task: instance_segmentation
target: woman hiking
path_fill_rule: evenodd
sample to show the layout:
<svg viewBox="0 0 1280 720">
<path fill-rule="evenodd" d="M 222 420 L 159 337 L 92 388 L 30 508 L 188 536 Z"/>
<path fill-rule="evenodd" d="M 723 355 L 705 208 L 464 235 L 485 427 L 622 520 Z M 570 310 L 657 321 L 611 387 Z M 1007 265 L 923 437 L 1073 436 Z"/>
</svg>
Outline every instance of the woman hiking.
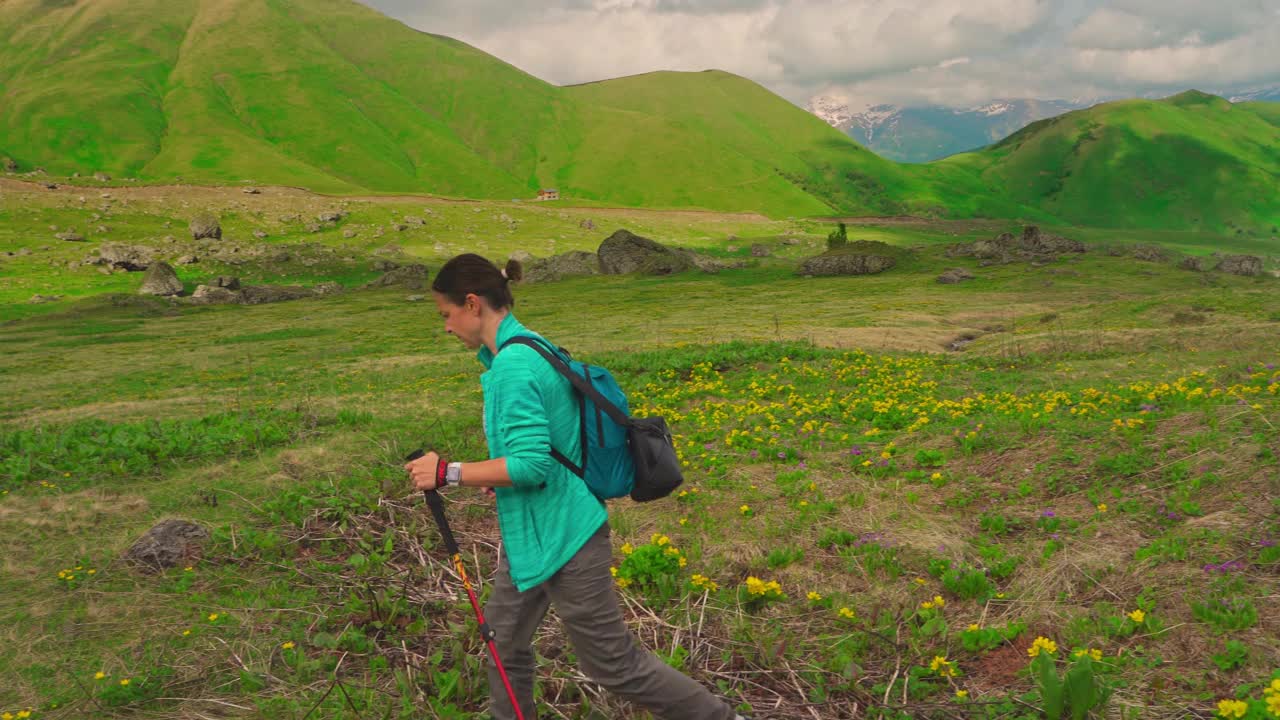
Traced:
<svg viewBox="0 0 1280 720">
<path fill-rule="evenodd" d="M 553 447 L 569 458 L 581 454 L 578 403 L 570 383 L 535 350 L 522 344 L 502 345 L 515 336 L 541 337 L 515 319 L 510 284 L 522 277 L 519 262 L 509 260 L 505 272 L 478 254 L 462 254 L 447 261 L 435 278 L 431 291 L 447 332 L 473 351 L 486 370 L 480 377 L 484 400 L 483 423 L 490 460 L 462 463 L 431 452 L 405 465 L 417 490 L 428 491 L 450 486 L 486 489 L 495 494 L 501 538 L 499 561 L 491 595 L 484 611 L 524 718 L 535 720 L 533 637 L 549 608 L 554 608 L 566 630 L 584 674 L 600 686 L 643 707 L 664 720 L 744 720 L 728 704 L 642 647 L 624 623 L 610 570 L 612 557 L 606 508 L 577 476 L 551 457 Z M 512 720 L 516 717 L 496 666 L 489 660 L 490 710 L 495 720 Z"/>
</svg>

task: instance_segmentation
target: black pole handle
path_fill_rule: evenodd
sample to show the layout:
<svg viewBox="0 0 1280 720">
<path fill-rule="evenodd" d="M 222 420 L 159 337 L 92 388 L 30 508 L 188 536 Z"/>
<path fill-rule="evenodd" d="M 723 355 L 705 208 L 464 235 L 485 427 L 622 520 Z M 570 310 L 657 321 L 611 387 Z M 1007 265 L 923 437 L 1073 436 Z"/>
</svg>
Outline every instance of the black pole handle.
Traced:
<svg viewBox="0 0 1280 720">
<path fill-rule="evenodd" d="M 441 534 L 448 552 L 452 555 L 456 555 L 460 553 L 459 547 L 450 529 L 442 502 L 437 491 L 433 490 L 424 490 L 423 494 Z M 406 462 L 411 462 L 424 456 L 425 452 L 420 449 L 412 453 L 406 458 Z"/>
</svg>

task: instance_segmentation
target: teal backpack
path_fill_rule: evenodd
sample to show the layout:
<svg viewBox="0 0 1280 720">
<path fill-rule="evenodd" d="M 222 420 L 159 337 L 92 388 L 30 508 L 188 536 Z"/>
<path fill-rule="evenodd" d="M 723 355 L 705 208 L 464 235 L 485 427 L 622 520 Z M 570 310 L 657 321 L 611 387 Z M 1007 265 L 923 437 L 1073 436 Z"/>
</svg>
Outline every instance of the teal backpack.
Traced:
<svg viewBox="0 0 1280 720">
<path fill-rule="evenodd" d="M 602 501 L 627 496 L 641 503 L 669 495 L 683 480 L 672 437 L 663 417 L 630 418 L 626 395 L 607 369 L 573 360 L 569 353 L 538 338 L 518 336 L 506 341 L 499 350 L 515 343 L 530 346 L 571 382 L 577 397 L 580 412 L 581 458 L 570 459 L 553 447 L 550 452 L 553 458 L 583 480 L 594 495 Z"/>
</svg>

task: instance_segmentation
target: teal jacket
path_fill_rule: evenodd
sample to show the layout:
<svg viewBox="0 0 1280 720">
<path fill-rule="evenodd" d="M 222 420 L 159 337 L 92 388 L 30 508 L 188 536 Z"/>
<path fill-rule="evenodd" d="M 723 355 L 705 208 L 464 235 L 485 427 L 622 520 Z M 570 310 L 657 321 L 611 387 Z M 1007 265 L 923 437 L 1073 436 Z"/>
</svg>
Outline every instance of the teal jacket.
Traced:
<svg viewBox="0 0 1280 720">
<path fill-rule="evenodd" d="M 606 506 L 591 493 L 584 481 L 551 457 L 552 446 L 569 458 L 581 457 L 580 414 L 577 398 L 569 382 L 534 349 L 516 344 L 500 350 L 496 357 L 486 346 L 476 356 L 487 369 L 480 377 L 484 399 L 484 427 L 491 459 L 505 458 L 512 487 L 495 489 L 501 536 L 515 587 L 522 592 L 547 580 L 569 561 L 607 519 Z M 542 337 L 525 328 L 511 313 L 500 323 L 495 344 L 497 349 L 514 336 Z"/>
</svg>

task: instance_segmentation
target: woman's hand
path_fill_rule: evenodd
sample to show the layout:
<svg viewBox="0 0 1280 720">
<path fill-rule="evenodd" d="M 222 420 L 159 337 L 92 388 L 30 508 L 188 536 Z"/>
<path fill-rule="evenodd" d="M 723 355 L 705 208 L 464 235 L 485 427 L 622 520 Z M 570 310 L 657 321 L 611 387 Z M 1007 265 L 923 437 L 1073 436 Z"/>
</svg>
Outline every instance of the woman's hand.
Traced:
<svg viewBox="0 0 1280 720">
<path fill-rule="evenodd" d="M 405 469 L 409 474 L 416 490 L 421 491 L 432 491 L 438 489 L 437 480 L 438 466 L 442 459 L 436 452 L 428 452 L 420 458 L 405 464 Z"/>
</svg>

